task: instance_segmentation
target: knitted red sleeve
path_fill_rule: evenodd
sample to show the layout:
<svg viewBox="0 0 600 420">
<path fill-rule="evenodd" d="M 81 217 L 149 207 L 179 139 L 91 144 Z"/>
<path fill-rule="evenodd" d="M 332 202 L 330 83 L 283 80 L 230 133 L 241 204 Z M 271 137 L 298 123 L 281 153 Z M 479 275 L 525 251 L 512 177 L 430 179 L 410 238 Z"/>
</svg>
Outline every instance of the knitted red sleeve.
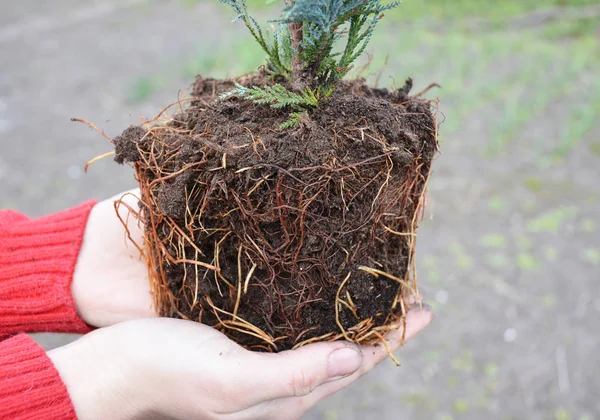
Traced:
<svg viewBox="0 0 600 420">
<path fill-rule="evenodd" d="M 85 333 L 91 329 L 77 316 L 70 288 L 71 282 L 89 213 L 95 203 L 89 202 L 78 207 L 46 217 L 31 220 L 19 213 L 10 210 L 0 211 L 0 338 L 19 332 L 60 332 Z M 0 342 L 0 419 L 57 419 L 76 420 L 76 415 L 66 388 L 57 371 L 43 349 L 30 338 L 24 335 L 18 335 Z"/>
<path fill-rule="evenodd" d="M 95 203 L 89 202 L 79 206 L 53 215 L 31 220 L 19 213 L 10 210 L 0 211 L 0 336 L 10 334 L 25 332 L 55 332 L 86 333 L 91 329 L 77 316 L 70 288 L 71 282 L 89 214 Z"/>
<path fill-rule="evenodd" d="M 58 372 L 42 348 L 37 345 L 33 340 L 25 335 L 19 335 L 1 342 L 0 343 L 0 419 L 23 420 L 46 419 L 76 420 L 76 414 L 65 385 L 62 381 Z"/>
</svg>

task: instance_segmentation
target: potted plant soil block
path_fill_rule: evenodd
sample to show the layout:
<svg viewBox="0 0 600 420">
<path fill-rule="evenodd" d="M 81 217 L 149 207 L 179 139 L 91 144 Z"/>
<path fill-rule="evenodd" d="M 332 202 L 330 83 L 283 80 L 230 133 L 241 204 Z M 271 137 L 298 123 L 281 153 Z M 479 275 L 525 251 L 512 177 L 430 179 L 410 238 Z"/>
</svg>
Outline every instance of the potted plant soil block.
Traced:
<svg viewBox="0 0 600 420">
<path fill-rule="evenodd" d="M 362 344 L 384 342 L 386 332 L 401 326 L 409 298 L 416 296 L 415 247 L 417 227 L 424 205 L 424 195 L 433 159 L 438 149 L 435 110 L 437 102 L 411 94 L 412 80 L 396 90 L 369 87 L 363 79 L 343 80 L 365 48 L 374 29 L 386 10 L 398 5 L 374 0 L 312 0 L 289 2 L 269 34 L 249 15 L 244 0 L 226 0 L 267 54 L 267 62 L 258 72 L 231 80 L 197 77 L 189 98 L 178 102 L 154 119 L 128 128 L 113 140 L 117 162 L 132 164 L 141 189 L 138 215 L 145 230 L 144 244 L 139 244 L 147 261 L 155 306 L 160 315 L 196 321 L 215 327 L 248 349 L 277 352 L 317 341 L 345 339 Z"/>
</svg>

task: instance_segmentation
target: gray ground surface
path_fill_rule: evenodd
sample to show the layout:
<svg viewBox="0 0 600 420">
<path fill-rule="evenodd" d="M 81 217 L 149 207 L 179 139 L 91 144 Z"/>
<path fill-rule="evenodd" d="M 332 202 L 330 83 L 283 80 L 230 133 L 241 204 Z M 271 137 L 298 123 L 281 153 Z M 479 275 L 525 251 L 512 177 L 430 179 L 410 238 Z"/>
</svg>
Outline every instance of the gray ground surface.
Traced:
<svg viewBox="0 0 600 420">
<path fill-rule="evenodd" d="M 420 52 L 393 41 L 400 57 L 390 63 L 398 77 L 418 76 L 418 89 L 432 79 L 450 87 L 441 91 L 447 123 L 442 127 L 442 151 L 430 184 L 429 199 L 433 217 L 423 221 L 419 239 L 419 265 L 422 292 L 435 308 L 438 316 L 429 329 L 399 352 L 400 368 L 387 361 L 362 380 L 324 402 L 307 415 L 306 419 L 550 419 L 600 419 L 600 241 L 599 237 L 600 211 L 599 126 L 595 121 L 599 106 L 598 62 L 589 58 L 595 47 L 580 57 L 567 41 L 537 42 L 530 33 L 505 34 L 498 43 L 495 34 L 480 34 L 475 37 L 433 34 L 423 27 Z M 34 216 L 60 210 L 89 198 L 104 198 L 134 186 L 131 170 L 107 160 L 95 164 L 86 176 L 81 169 L 86 160 L 111 149 L 107 141 L 69 119 L 75 116 L 95 121 L 113 136 L 138 119 L 137 114 L 150 116 L 175 99 L 179 90 L 188 86 L 194 70 L 224 68 L 218 61 L 230 57 L 221 28 L 228 24 L 228 16 L 208 17 L 213 8 L 202 4 L 183 9 L 178 1 L 95 1 L 55 0 L 51 2 L 0 0 L 0 207 L 13 207 Z M 61 336 L 41 336 L 42 343 L 50 348 L 68 339 Z M 384 49 L 389 44 L 382 33 L 378 40 Z"/>
</svg>

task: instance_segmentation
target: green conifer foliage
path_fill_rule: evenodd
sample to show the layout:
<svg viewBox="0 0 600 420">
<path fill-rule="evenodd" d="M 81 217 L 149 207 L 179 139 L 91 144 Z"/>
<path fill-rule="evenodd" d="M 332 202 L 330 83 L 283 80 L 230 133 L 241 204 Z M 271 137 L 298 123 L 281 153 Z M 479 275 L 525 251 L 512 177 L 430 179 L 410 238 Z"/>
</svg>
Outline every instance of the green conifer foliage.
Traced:
<svg viewBox="0 0 600 420">
<path fill-rule="evenodd" d="M 246 0 L 219 0 L 233 8 L 237 15 L 234 21 L 242 20 L 252 35 L 267 54 L 267 69 L 275 76 L 283 76 L 295 92 L 290 91 L 282 85 L 268 87 L 238 88 L 224 96 L 238 95 L 257 103 L 269 104 L 277 108 L 288 107 L 295 111 L 294 121 L 299 121 L 298 111 L 317 106 L 320 99 L 328 97 L 334 90 L 337 83 L 349 72 L 357 58 L 365 51 L 377 24 L 383 16 L 384 12 L 399 5 L 399 0 L 385 5 L 380 0 L 288 0 L 280 18 L 271 22 L 276 24 L 271 33 L 265 34 L 256 20 L 248 13 Z"/>
</svg>

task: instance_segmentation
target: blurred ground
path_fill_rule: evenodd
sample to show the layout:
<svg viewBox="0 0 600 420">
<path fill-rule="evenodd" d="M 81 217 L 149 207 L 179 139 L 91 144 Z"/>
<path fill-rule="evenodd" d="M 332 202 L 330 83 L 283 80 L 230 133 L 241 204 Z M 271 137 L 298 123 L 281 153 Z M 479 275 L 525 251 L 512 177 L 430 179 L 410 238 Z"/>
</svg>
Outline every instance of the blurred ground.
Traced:
<svg viewBox="0 0 600 420">
<path fill-rule="evenodd" d="M 397 369 L 388 361 L 350 388 L 317 406 L 306 419 L 534 419 L 579 420 L 600 418 L 600 230 L 600 31 L 600 4 L 596 1 L 426 1 L 409 0 L 387 16 L 371 47 L 377 53 L 365 75 L 384 86 L 401 85 L 406 76 L 414 77 L 417 91 L 436 80 L 444 89 L 430 93 L 442 97 L 445 120 L 441 130 L 442 149 L 428 190 L 432 215 L 421 224 L 418 254 L 422 292 L 438 313 L 432 326 L 397 354 L 403 365 Z M 89 198 L 104 198 L 134 186 L 131 170 L 104 159 L 83 175 L 83 162 L 110 149 L 108 142 L 83 126 L 69 122 L 70 117 L 83 117 L 97 123 L 114 137 L 140 114 L 149 117 L 177 98 L 178 91 L 187 87 L 196 73 L 225 76 L 255 69 L 263 58 L 240 25 L 230 25 L 231 11 L 214 1 L 134 0 L 74 1 L 0 0 L 0 207 L 13 207 L 35 216 L 56 211 Z M 44 336 L 39 339 L 49 348 L 65 341 L 62 336 Z"/>
</svg>

